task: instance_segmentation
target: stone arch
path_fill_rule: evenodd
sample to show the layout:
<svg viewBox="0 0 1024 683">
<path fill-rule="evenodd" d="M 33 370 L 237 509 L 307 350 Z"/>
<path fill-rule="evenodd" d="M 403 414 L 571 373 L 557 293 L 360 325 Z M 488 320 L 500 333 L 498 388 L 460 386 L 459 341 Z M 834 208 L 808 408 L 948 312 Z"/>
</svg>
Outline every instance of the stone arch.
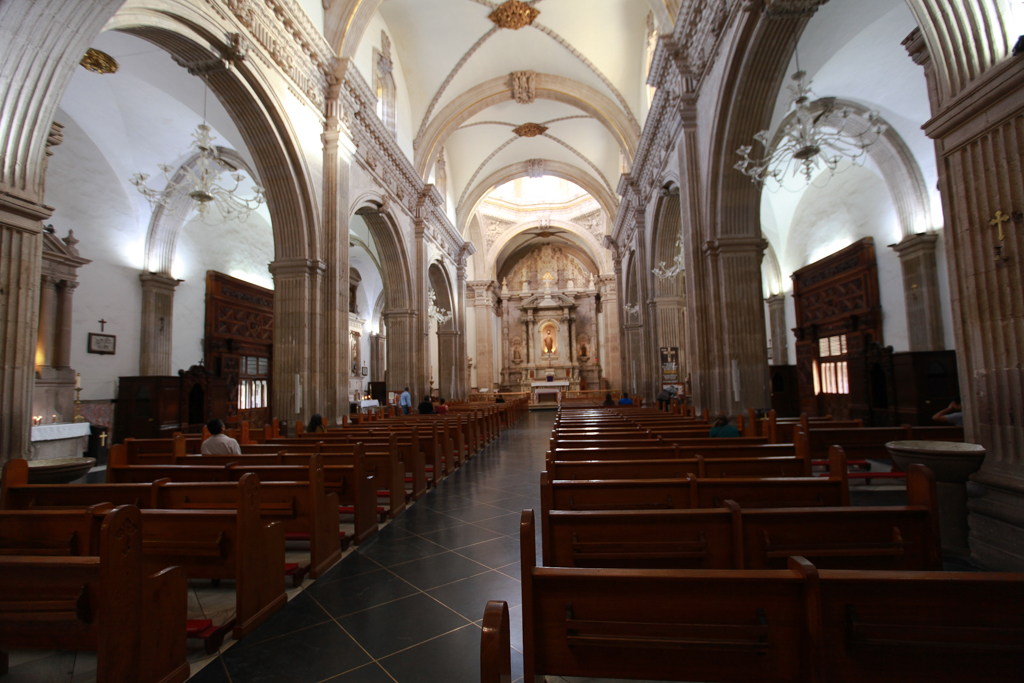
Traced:
<svg viewBox="0 0 1024 683">
<path fill-rule="evenodd" d="M 185 224 L 192 200 L 184 195 L 178 194 L 173 199 L 170 206 L 156 205 L 151 216 L 146 238 L 144 271 L 165 274 L 171 274 L 178 239 Z M 251 179 L 257 180 L 257 176 L 238 152 L 233 149 L 217 146 L 219 157 L 237 168 L 245 171 Z M 172 177 L 172 181 L 177 182 L 181 181 L 185 174 L 185 169 L 194 168 L 200 154 L 194 153 L 183 163 Z"/>
<path fill-rule="evenodd" d="M 428 266 L 427 273 L 429 285 L 435 292 L 437 306 L 448 311 L 452 315 L 446 322 L 437 324 L 437 333 L 438 365 L 436 377 L 439 396 L 451 398 L 455 393 L 456 371 L 459 341 L 457 313 L 454 306 L 455 300 L 453 287 L 447 270 L 441 262 L 435 261 Z"/>
<path fill-rule="evenodd" d="M 317 238 L 318 209 L 312 179 L 303 159 L 301 147 L 273 87 L 260 70 L 258 59 L 232 61 L 230 68 L 206 73 L 201 76 L 234 121 L 252 157 L 265 192 L 274 236 L 276 260 L 293 259 L 319 259 L 321 248 Z M 108 23 L 107 28 L 132 34 L 160 47 L 181 63 L 194 63 L 226 58 L 231 48 L 222 42 L 223 28 L 213 24 L 211 16 L 183 3 L 162 3 L 161 11 L 137 6 L 119 13 Z"/>
<path fill-rule="evenodd" d="M 929 194 L 922 171 L 913 154 L 903 139 L 895 129 L 879 119 L 886 126 L 886 130 L 877 143 L 868 148 L 868 155 L 877 165 L 888 188 L 897 212 L 903 238 L 933 229 Z M 827 106 L 834 104 L 834 108 L 824 121 L 835 128 L 842 126 L 852 135 L 858 135 L 870 129 L 869 109 L 859 103 L 839 98 L 823 98 L 812 103 L 811 112 L 817 114 L 824 112 Z M 780 123 L 768 151 L 772 153 L 781 141 L 782 131 L 795 120 L 795 111 L 791 113 Z M 850 114 L 844 117 L 841 113 L 844 109 Z"/>
<path fill-rule="evenodd" d="M 463 205 L 459 208 L 457 218 L 457 228 L 460 234 L 464 234 L 469 222 L 483 198 L 491 191 L 501 185 L 530 175 L 530 161 L 523 161 L 505 167 L 496 171 L 480 182 L 470 190 Z M 544 174 L 560 178 L 575 183 L 590 193 L 606 212 L 608 217 L 614 217 L 618 207 L 618 202 L 594 176 L 576 166 L 564 162 L 549 160 L 542 160 L 544 165 Z"/>
<path fill-rule="evenodd" d="M 410 310 L 414 308 L 412 295 L 410 288 L 412 281 L 411 271 L 399 228 L 386 208 L 381 203 L 368 203 L 353 212 L 362 218 L 366 224 L 377 250 L 386 300 L 386 311 Z"/>
<path fill-rule="evenodd" d="M 765 294 L 769 296 L 781 295 L 785 288 L 782 273 L 781 266 L 773 246 L 766 236 L 762 232 L 762 238 L 766 244 L 765 255 L 762 265 L 762 270 L 766 278 L 769 288 Z"/>
<path fill-rule="evenodd" d="M 430 121 L 423 133 L 414 143 L 416 151 L 414 163 L 417 173 L 426 180 L 440 148 L 451 134 L 463 123 L 479 113 L 495 105 L 512 99 L 512 90 L 508 75 L 504 75 L 481 83 L 455 97 Z M 538 73 L 535 80 L 536 98 L 550 100 L 570 105 L 595 118 L 605 127 L 618 143 L 630 166 L 635 155 L 639 136 L 639 132 L 623 111 L 609 98 L 593 88 L 568 78 Z"/>
<path fill-rule="evenodd" d="M 579 238 L 585 248 L 583 251 L 591 262 L 600 270 L 604 262 L 600 255 L 602 254 L 602 246 L 594 237 L 574 223 L 553 219 L 549 221 L 550 226 L 559 228 L 567 231 Z M 505 234 L 488 250 L 489 254 L 498 255 L 512 239 L 524 231 L 539 225 L 537 219 L 519 224 Z M 497 258 L 494 265 L 497 269 Z M 495 276 L 499 275 L 496 269 Z"/>
<path fill-rule="evenodd" d="M 663 188 L 657 204 L 651 237 L 651 247 L 648 251 L 651 255 L 651 271 L 663 263 L 669 268 L 673 267 L 677 254 L 681 252 L 680 239 L 682 232 L 682 223 L 681 204 L 678 185 L 669 185 Z M 663 280 L 654 275 L 652 271 L 654 297 L 685 297 L 685 273 L 679 273 L 675 278 Z"/>
<path fill-rule="evenodd" d="M 544 244 L 531 244 L 525 243 L 512 250 L 502 259 L 500 269 L 496 260 L 494 281 L 501 282 L 514 271 L 519 262 L 533 251 L 542 248 Z M 574 241 L 569 244 L 558 244 L 560 248 L 578 260 L 585 268 L 591 274 L 596 278 L 600 267 L 589 250 L 583 248 Z M 589 281 L 580 283 L 575 288 L 580 289 L 589 285 Z M 513 282 L 509 288 L 515 290 L 518 283 Z"/>
</svg>

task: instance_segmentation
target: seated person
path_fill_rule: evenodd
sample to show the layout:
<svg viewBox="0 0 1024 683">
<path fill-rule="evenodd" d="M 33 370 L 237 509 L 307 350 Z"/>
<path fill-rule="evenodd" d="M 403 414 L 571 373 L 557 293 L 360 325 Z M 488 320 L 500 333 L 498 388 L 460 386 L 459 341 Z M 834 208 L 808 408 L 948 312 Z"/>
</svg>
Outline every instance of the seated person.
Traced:
<svg viewBox="0 0 1024 683">
<path fill-rule="evenodd" d="M 505 403 L 505 401 L 502 395 L 498 394 L 496 397 L 496 403 Z"/>
<path fill-rule="evenodd" d="M 615 403 L 610 392 L 607 393 L 603 403 L 602 402 L 602 407 L 614 407 Z"/>
<path fill-rule="evenodd" d="M 724 413 L 719 413 L 710 431 L 710 437 L 716 438 L 720 437 L 725 438 L 733 438 L 740 437 L 737 427 L 730 423 L 730 418 Z"/>
<path fill-rule="evenodd" d="M 326 433 L 327 429 L 323 422 L 322 416 L 319 414 L 312 415 L 309 423 L 305 431 L 308 433 Z"/>
<path fill-rule="evenodd" d="M 633 401 L 629 398 L 628 392 L 622 391 L 622 398 L 618 401 L 618 405 L 634 405 Z"/>
<path fill-rule="evenodd" d="M 947 425 L 958 426 L 963 427 L 963 415 L 961 402 L 961 398 L 958 394 L 953 399 L 950 405 L 934 415 L 932 419 L 937 422 Z"/>
<path fill-rule="evenodd" d="M 445 398 L 439 398 L 439 404 L 436 409 L 436 413 L 440 415 L 444 415 L 448 414 L 448 407 L 445 403 Z"/>
<path fill-rule="evenodd" d="M 431 399 L 429 395 L 424 397 L 423 401 L 420 402 L 418 406 L 418 413 L 422 415 L 435 413 Z"/>
<path fill-rule="evenodd" d="M 201 450 L 202 455 L 240 455 L 241 451 L 238 442 L 234 439 L 222 434 L 224 427 L 223 421 L 219 419 L 212 419 L 206 426 L 211 436 L 203 442 Z"/>
<path fill-rule="evenodd" d="M 662 411 L 666 411 L 670 408 L 671 402 L 676 396 L 677 391 L 675 387 L 670 386 L 662 389 L 658 394 L 656 398 L 658 402 L 658 409 Z"/>
</svg>

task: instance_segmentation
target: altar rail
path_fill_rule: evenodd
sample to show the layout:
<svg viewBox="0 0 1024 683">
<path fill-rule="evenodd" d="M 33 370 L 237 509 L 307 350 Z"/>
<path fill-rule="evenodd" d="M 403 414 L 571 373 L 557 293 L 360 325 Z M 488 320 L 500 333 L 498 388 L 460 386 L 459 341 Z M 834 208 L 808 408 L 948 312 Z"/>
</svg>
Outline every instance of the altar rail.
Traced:
<svg viewBox="0 0 1024 683">
<path fill-rule="evenodd" d="M 473 403 L 494 403 L 499 395 L 503 397 L 506 402 L 518 399 L 529 399 L 531 395 L 530 392 L 487 392 L 485 393 L 472 393 L 468 395 L 468 402 Z"/>
</svg>

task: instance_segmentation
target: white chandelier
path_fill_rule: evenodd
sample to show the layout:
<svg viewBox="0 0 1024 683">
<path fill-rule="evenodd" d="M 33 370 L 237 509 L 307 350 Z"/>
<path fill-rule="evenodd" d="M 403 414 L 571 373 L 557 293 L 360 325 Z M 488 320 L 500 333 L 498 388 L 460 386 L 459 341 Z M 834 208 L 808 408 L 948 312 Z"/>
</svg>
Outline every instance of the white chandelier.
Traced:
<svg viewBox="0 0 1024 683">
<path fill-rule="evenodd" d="M 623 309 L 628 313 L 637 317 L 640 309 L 638 304 L 624 304 Z"/>
<path fill-rule="evenodd" d="M 661 261 L 658 267 L 653 269 L 653 273 L 661 280 L 673 279 L 679 274 L 685 271 L 682 233 L 680 233 L 676 243 L 677 251 L 672 268 L 666 268 L 666 263 Z"/>
<path fill-rule="evenodd" d="M 791 77 L 794 82 L 789 88 L 791 95 L 792 120 L 778 135 L 777 144 L 773 147 L 769 131 L 763 130 L 753 137 L 764 149 L 766 156 L 760 159 L 751 158 L 752 146 L 743 146 L 736 152 L 743 158 L 734 167 L 751 178 L 754 183 L 762 185 L 771 179 L 777 186 L 799 191 L 809 185 L 818 171 L 827 171 L 823 185 L 830 179 L 844 159 L 854 162 L 860 161 L 887 130 L 877 111 L 868 113 L 866 129 L 858 130 L 863 126 L 851 125 L 854 112 L 846 107 L 836 107 L 835 98 L 824 98 L 812 102 L 811 82 L 804 71 L 800 70 L 797 56 L 797 70 Z"/>
<path fill-rule="evenodd" d="M 436 304 L 436 295 L 432 286 L 428 291 L 428 314 L 429 318 L 435 320 L 439 325 L 447 323 L 452 317 L 452 313 L 445 309 L 439 308 Z"/>
<path fill-rule="evenodd" d="M 204 94 L 204 120 L 193 134 L 193 141 L 190 148 L 194 154 L 194 161 L 177 168 L 164 164 L 157 165 L 166 177 L 166 186 L 158 191 L 146 185 L 150 175 L 139 172 L 133 175 L 129 180 L 146 198 L 152 206 L 160 205 L 169 208 L 177 197 L 189 197 L 205 222 L 213 218 L 207 212 L 210 205 L 214 205 L 224 219 L 235 219 L 244 223 L 251 212 L 260 206 L 264 200 L 263 189 L 258 183 L 254 183 L 252 197 L 241 197 L 236 194 L 245 176 L 232 164 L 221 157 L 218 148 L 212 143 L 215 138 L 206 122 L 205 99 Z M 234 182 L 234 186 L 229 188 L 220 184 L 220 178 L 225 172 Z"/>
</svg>

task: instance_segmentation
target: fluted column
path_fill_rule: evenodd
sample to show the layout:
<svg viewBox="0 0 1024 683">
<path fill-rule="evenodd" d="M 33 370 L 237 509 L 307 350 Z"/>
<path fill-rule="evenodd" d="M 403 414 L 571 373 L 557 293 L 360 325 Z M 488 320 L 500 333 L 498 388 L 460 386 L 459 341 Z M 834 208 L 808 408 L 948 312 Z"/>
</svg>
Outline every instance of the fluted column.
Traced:
<svg viewBox="0 0 1024 683">
<path fill-rule="evenodd" d="M 477 384 L 478 388 L 492 390 L 495 382 L 494 371 L 494 351 L 493 326 L 495 311 L 494 287 L 495 283 L 488 280 L 482 281 L 471 281 L 467 284 L 474 289 L 474 297 L 473 304 L 475 309 L 476 331 L 476 350 Z"/>
<path fill-rule="evenodd" d="M 79 283 L 73 280 L 63 280 L 58 293 L 58 324 L 55 344 L 54 361 L 55 367 L 62 370 L 69 369 L 70 365 L 72 338 L 74 292 Z"/>
<path fill-rule="evenodd" d="M 773 350 L 772 365 L 788 365 L 788 334 L 785 311 L 785 305 L 786 299 L 785 295 L 780 294 L 771 296 L 766 300 L 768 307 Z"/>
<path fill-rule="evenodd" d="M 323 377 L 316 374 L 319 334 L 322 319 L 321 298 L 322 282 L 326 267 L 323 262 L 304 259 L 281 259 L 270 264 L 270 270 L 274 279 L 274 341 L 272 401 L 271 409 L 274 416 L 292 422 L 318 410 L 321 397 L 319 389 L 323 384 Z"/>
<path fill-rule="evenodd" d="M 945 83 L 937 82 L 936 67 L 919 31 L 904 43 L 914 61 L 925 69 L 934 118 L 925 125 L 925 133 L 935 141 L 942 198 L 946 251 L 966 441 L 982 444 L 988 451 L 980 471 L 971 476 L 968 493 L 971 557 L 982 566 L 1007 571 L 1024 571 L 1024 397 L 1020 389 L 1024 384 L 1024 333 L 1020 325 L 1020 292 L 1024 290 L 1024 176 L 1019 151 L 1024 143 L 1024 75 L 1018 57 L 994 66 L 966 87 L 970 92 L 953 100 L 940 99 Z"/>
<path fill-rule="evenodd" d="M 450 399 L 454 396 L 456 376 L 459 374 L 455 365 L 458 345 L 461 335 L 454 331 L 439 331 L 437 335 L 438 341 L 438 361 L 437 386 L 440 396 Z"/>
<path fill-rule="evenodd" d="M 602 375 L 607 381 L 610 389 L 620 389 L 622 385 L 622 369 L 620 355 L 619 300 L 615 275 L 604 275 L 600 276 L 601 309 L 600 316 L 604 334 L 603 344 L 599 347 L 601 355 Z"/>
<path fill-rule="evenodd" d="M 415 359 L 410 352 L 415 342 L 414 337 L 420 337 L 418 325 L 418 312 L 413 310 L 400 310 L 390 311 L 386 310 L 384 314 L 388 333 L 386 347 L 387 362 L 386 381 L 388 390 L 400 393 L 404 387 L 409 386 L 415 393 L 419 388 L 413 380 L 416 364 Z"/>
<path fill-rule="evenodd" d="M 55 348 L 58 310 L 58 292 L 59 280 L 53 276 L 43 274 L 41 278 L 38 336 L 36 350 L 36 360 L 37 370 L 54 367 L 54 352 Z"/>
<path fill-rule="evenodd" d="M 327 421 L 338 424 L 349 411 L 350 346 L 348 342 L 349 318 L 349 273 L 350 269 L 348 200 L 349 194 L 349 161 L 356 150 L 341 120 L 342 110 L 339 101 L 340 84 L 330 86 L 325 106 L 327 115 L 322 136 L 323 150 L 323 229 L 324 251 L 327 255 L 324 282 L 324 323 L 322 332 L 323 340 L 320 358 L 324 380 L 320 389 L 321 400 L 315 411 L 321 413 Z M 338 76 L 336 80 L 340 83 L 343 76 Z"/>
<path fill-rule="evenodd" d="M 468 254 L 465 249 L 458 262 L 456 270 L 456 295 L 458 302 L 457 309 L 457 328 L 460 334 L 456 347 L 456 387 L 455 394 L 452 398 L 463 399 L 467 396 L 470 383 L 468 363 L 467 336 L 467 318 L 466 314 L 467 304 L 466 299 L 467 295 L 466 264 Z"/>
<path fill-rule="evenodd" d="M 139 371 L 140 376 L 166 376 L 172 374 L 172 331 L 175 289 L 182 282 L 164 273 L 153 273 L 147 272 L 140 274 L 142 293 L 141 332 L 140 348 Z"/>
<path fill-rule="evenodd" d="M 945 343 L 937 264 L 935 252 L 939 235 L 932 233 L 912 235 L 903 239 L 900 243 L 891 246 L 898 254 L 902 271 L 910 351 L 933 351 L 945 349 Z"/>
</svg>

